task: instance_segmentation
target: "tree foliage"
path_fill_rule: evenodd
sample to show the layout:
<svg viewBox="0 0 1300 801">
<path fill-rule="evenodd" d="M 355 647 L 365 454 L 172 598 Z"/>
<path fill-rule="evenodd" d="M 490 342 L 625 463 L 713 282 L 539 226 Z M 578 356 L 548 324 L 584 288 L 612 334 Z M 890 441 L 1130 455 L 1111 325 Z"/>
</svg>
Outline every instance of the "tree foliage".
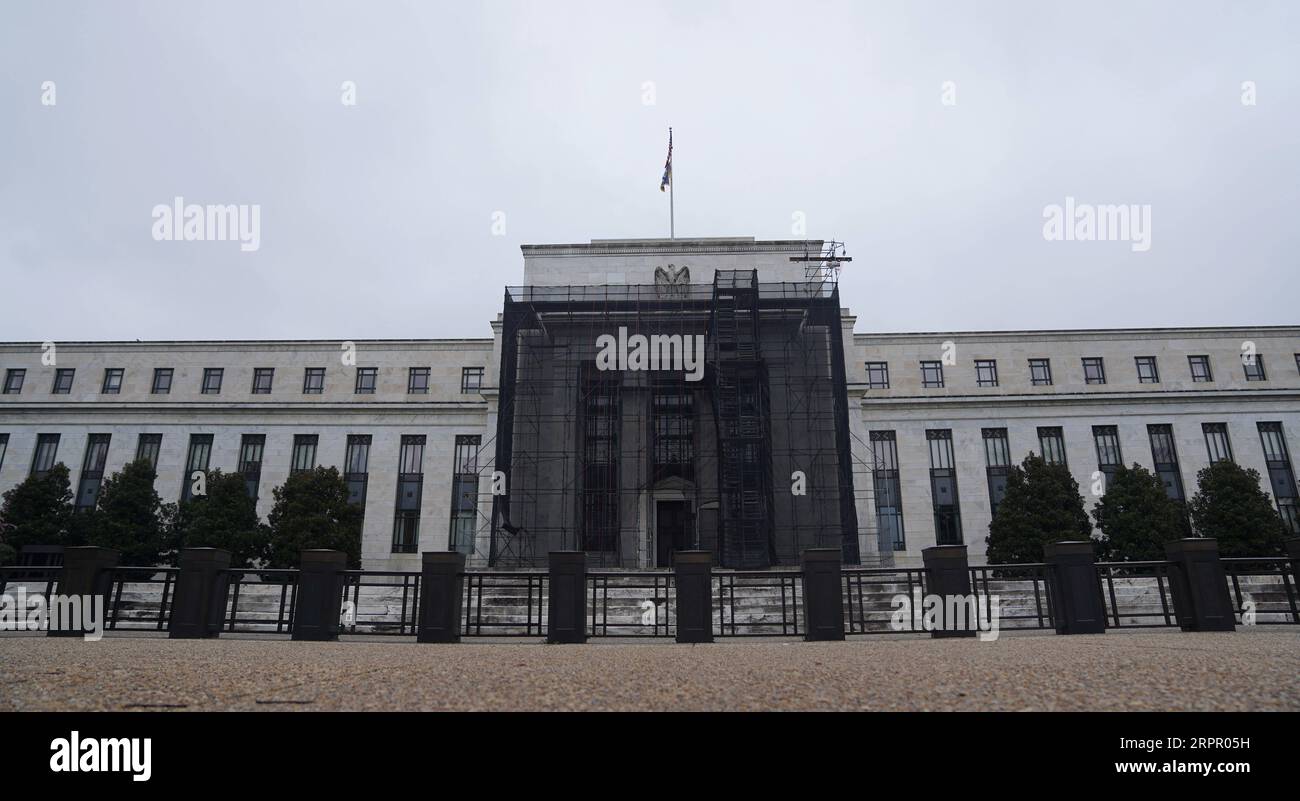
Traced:
<svg viewBox="0 0 1300 801">
<path fill-rule="evenodd" d="M 1165 559 L 1164 543 L 1189 536 L 1185 512 L 1181 505 L 1169 498 L 1162 480 L 1152 472 L 1135 463 L 1131 468 L 1119 466 L 1092 514 L 1102 533 L 1099 549 L 1101 557 L 1107 561 L 1144 561 Z"/>
<path fill-rule="evenodd" d="M 318 467 L 313 470 L 291 474 L 283 486 L 273 489 L 275 503 L 268 517 L 271 539 L 268 566 L 274 568 L 297 567 L 301 550 L 319 548 L 343 551 L 348 555 L 348 565 L 353 568 L 360 568 L 363 509 L 349 502 L 348 488 L 343 477 L 335 467 Z"/>
<path fill-rule="evenodd" d="M 1006 492 L 990 525 L 987 539 L 987 560 L 994 564 L 1040 562 L 1044 559 L 1043 546 L 1047 542 L 1090 540 L 1092 527 L 1076 482 L 1066 466 L 1050 463 L 1031 452 L 1019 466 L 1013 466 L 1008 476 Z"/>
<path fill-rule="evenodd" d="M 1261 489 L 1259 473 L 1252 469 L 1246 469 L 1229 460 L 1221 460 L 1198 472 L 1198 490 L 1190 502 L 1192 522 L 1198 535 L 1217 539 L 1220 555 L 1226 557 L 1274 556 L 1281 550 L 1285 529 L 1268 493 Z"/>
<path fill-rule="evenodd" d="M 142 460 L 127 464 L 122 470 L 106 479 L 99 493 L 97 509 L 89 518 L 87 540 L 89 544 L 117 549 L 121 552 L 123 565 L 155 565 L 163 560 L 169 547 L 168 529 L 176 510 L 174 505 L 164 504 L 154 488 L 155 471 L 148 461 Z"/>
<path fill-rule="evenodd" d="M 223 473 L 219 470 L 212 470 L 206 474 L 206 494 L 182 502 L 177 506 L 171 539 L 176 550 L 188 547 L 211 547 L 229 550 L 232 555 L 232 567 L 257 567 L 268 553 L 268 532 L 257 515 L 255 501 L 249 497 L 244 477 L 237 473 Z"/>
<path fill-rule="evenodd" d="M 68 468 L 60 462 L 42 476 L 31 476 L 4 494 L 3 505 L 0 509 L 0 519 L 3 523 L 5 544 L 16 553 L 25 545 L 43 545 L 66 546 L 83 544 L 81 529 L 73 525 L 72 494 Z"/>
</svg>

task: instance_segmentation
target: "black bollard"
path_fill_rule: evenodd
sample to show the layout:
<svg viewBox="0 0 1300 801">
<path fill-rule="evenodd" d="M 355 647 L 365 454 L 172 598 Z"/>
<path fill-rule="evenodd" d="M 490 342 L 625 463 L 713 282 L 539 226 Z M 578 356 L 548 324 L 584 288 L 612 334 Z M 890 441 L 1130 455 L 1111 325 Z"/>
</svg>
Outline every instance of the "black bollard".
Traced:
<svg viewBox="0 0 1300 801">
<path fill-rule="evenodd" d="M 1089 541 L 1064 541 L 1044 544 L 1044 550 L 1056 633 L 1064 635 L 1104 633 L 1106 628 L 1104 605 L 1095 564 L 1093 544 Z"/>
<path fill-rule="evenodd" d="M 333 641 L 339 638 L 344 577 L 343 572 L 347 567 L 347 556 L 345 552 L 321 549 L 311 549 L 301 551 L 294 617 L 291 639 L 297 641 Z"/>
<path fill-rule="evenodd" d="M 975 607 L 966 601 L 972 598 L 971 583 L 967 547 L 963 545 L 945 545 L 922 549 L 923 564 L 927 572 L 927 594 L 939 597 L 943 607 L 941 618 L 944 624 L 931 632 L 932 638 L 959 637 L 974 637 L 977 633 L 978 618 Z M 962 620 L 950 619 L 949 611 L 964 610 L 960 616 Z"/>
<path fill-rule="evenodd" d="M 460 641 L 462 622 L 461 616 L 463 597 L 465 554 L 458 552 L 424 552 L 420 587 L 419 620 L 417 632 L 417 641 L 423 643 L 454 643 Z"/>
<path fill-rule="evenodd" d="M 838 548 L 815 548 L 804 550 L 801 558 L 805 631 L 805 641 L 824 641 L 845 640 L 845 634 L 842 571 L 842 551 Z"/>
<path fill-rule="evenodd" d="M 710 551 L 677 551 L 674 555 L 675 613 L 676 619 L 676 643 L 709 643 L 713 641 L 712 588 L 711 568 L 713 556 Z"/>
<path fill-rule="evenodd" d="M 557 551 L 548 554 L 549 575 L 547 638 L 547 643 L 583 643 L 587 640 L 586 619 L 586 557 L 584 551 Z"/>
<path fill-rule="evenodd" d="M 1166 556 L 1173 563 L 1169 571 L 1170 589 L 1174 603 L 1176 617 L 1182 631 L 1235 631 L 1235 613 L 1229 590 L 1225 571 L 1219 556 L 1216 538 L 1186 538 L 1165 543 Z"/>
<path fill-rule="evenodd" d="M 105 625 L 109 612 L 109 595 L 112 583 L 112 570 L 119 564 L 120 552 L 114 549 L 94 546 L 72 546 L 64 549 L 64 557 L 56 594 L 66 599 L 77 598 L 76 604 L 80 607 L 87 601 L 93 604 L 97 598 L 100 602 Z M 53 617 L 55 611 L 51 602 L 49 611 L 51 615 L 50 628 L 46 635 L 57 637 L 80 637 L 85 635 L 85 630 L 68 628 L 67 624 L 74 621 L 60 621 L 60 628 L 55 629 Z M 87 622 L 89 611 L 82 609 L 82 623 Z"/>
<path fill-rule="evenodd" d="M 226 611 L 226 601 L 230 578 L 227 572 L 231 562 L 231 552 L 217 548 L 200 547 L 183 549 L 180 558 L 180 569 L 176 581 L 168 627 L 169 639 L 191 639 L 214 638 L 219 636 Z"/>
</svg>

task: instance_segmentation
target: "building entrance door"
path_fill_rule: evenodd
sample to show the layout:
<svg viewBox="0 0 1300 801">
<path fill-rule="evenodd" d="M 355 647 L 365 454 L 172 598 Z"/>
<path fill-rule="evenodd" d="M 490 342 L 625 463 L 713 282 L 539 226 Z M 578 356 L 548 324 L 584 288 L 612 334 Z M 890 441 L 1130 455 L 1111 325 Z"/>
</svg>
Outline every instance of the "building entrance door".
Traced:
<svg viewBox="0 0 1300 801">
<path fill-rule="evenodd" d="M 673 551 L 689 549 L 692 521 L 688 501 L 658 501 L 656 508 L 656 531 L 657 567 L 671 567 Z"/>
</svg>

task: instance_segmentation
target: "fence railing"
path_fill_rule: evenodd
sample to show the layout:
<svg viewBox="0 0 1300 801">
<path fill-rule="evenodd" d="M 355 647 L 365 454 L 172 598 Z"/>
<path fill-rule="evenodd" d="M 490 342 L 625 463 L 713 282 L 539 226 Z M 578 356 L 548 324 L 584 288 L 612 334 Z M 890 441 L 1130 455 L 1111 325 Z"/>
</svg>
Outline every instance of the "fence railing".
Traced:
<svg viewBox="0 0 1300 801">
<path fill-rule="evenodd" d="M 111 572 L 109 589 L 107 617 L 105 628 L 109 630 L 147 630 L 162 631 L 167 629 L 176 578 L 179 574 L 179 568 L 167 567 L 116 567 Z"/>
<path fill-rule="evenodd" d="M 600 571 L 587 571 L 582 589 L 588 637 L 674 638 L 677 634 L 677 586 L 673 571 Z M 796 570 L 714 571 L 710 578 L 712 630 L 715 637 L 805 636 L 802 571 Z M 468 571 L 462 572 L 460 635 L 467 637 L 547 637 L 550 576 L 544 571 Z M 926 633 L 924 600 L 932 586 L 927 568 L 846 568 L 840 572 L 845 634 Z M 340 629 L 343 633 L 415 636 L 419 627 L 423 576 L 419 572 L 342 570 Z M 1179 620 L 1172 589 L 1176 561 L 1152 561 L 1095 563 L 1097 591 L 1108 628 L 1178 627 Z M 981 622 L 988 620 L 996 597 L 999 629 L 1052 629 L 1057 625 L 1053 565 L 1035 564 L 969 566 L 970 590 Z M 243 569 L 220 570 L 226 600 L 219 607 L 222 632 L 288 634 L 293 631 L 300 585 L 298 569 Z M 1281 557 L 1221 559 L 1238 624 L 1300 624 L 1300 590 L 1295 579 L 1296 560 Z M 106 630 L 166 632 L 173 610 L 179 567 L 107 567 Z M 64 568 L 53 566 L 0 567 L 0 594 L 22 587 L 27 594 L 49 597 L 55 592 Z"/>
<path fill-rule="evenodd" d="M 1102 562 L 1096 564 L 1109 628 L 1141 628 L 1177 626 L 1169 573 L 1173 563 L 1165 560 L 1156 561 Z M 1122 582 L 1117 592 L 1116 579 Z"/>
<path fill-rule="evenodd" d="M 1294 580 L 1295 570 L 1294 559 L 1283 558 L 1225 558 L 1221 560 L 1229 582 L 1237 623 L 1244 623 L 1244 615 L 1251 615 L 1255 625 L 1300 623 L 1300 594 Z"/>
</svg>

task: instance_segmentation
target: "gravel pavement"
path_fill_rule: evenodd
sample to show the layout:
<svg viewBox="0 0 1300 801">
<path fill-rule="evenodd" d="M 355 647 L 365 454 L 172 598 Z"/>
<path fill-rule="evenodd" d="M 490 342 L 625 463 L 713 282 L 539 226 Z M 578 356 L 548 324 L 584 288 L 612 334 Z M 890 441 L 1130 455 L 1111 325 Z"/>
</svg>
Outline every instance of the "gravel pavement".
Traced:
<svg viewBox="0 0 1300 801">
<path fill-rule="evenodd" d="M 99 642 L 20 635 L 0 636 L 0 711 L 164 709 L 214 710 L 1300 710 L 1300 634 L 1294 626 L 1198 634 L 1173 631 L 1113 631 L 1104 635 L 1006 634 L 994 643 L 887 635 L 836 643 L 750 640 L 691 646 L 657 642 L 602 642 L 576 646 L 513 641 L 428 645 L 370 637 L 331 643 L 305 643 L 249 638 L 173 641 L 150 636 L 110 636 Z"/>
</svg>

